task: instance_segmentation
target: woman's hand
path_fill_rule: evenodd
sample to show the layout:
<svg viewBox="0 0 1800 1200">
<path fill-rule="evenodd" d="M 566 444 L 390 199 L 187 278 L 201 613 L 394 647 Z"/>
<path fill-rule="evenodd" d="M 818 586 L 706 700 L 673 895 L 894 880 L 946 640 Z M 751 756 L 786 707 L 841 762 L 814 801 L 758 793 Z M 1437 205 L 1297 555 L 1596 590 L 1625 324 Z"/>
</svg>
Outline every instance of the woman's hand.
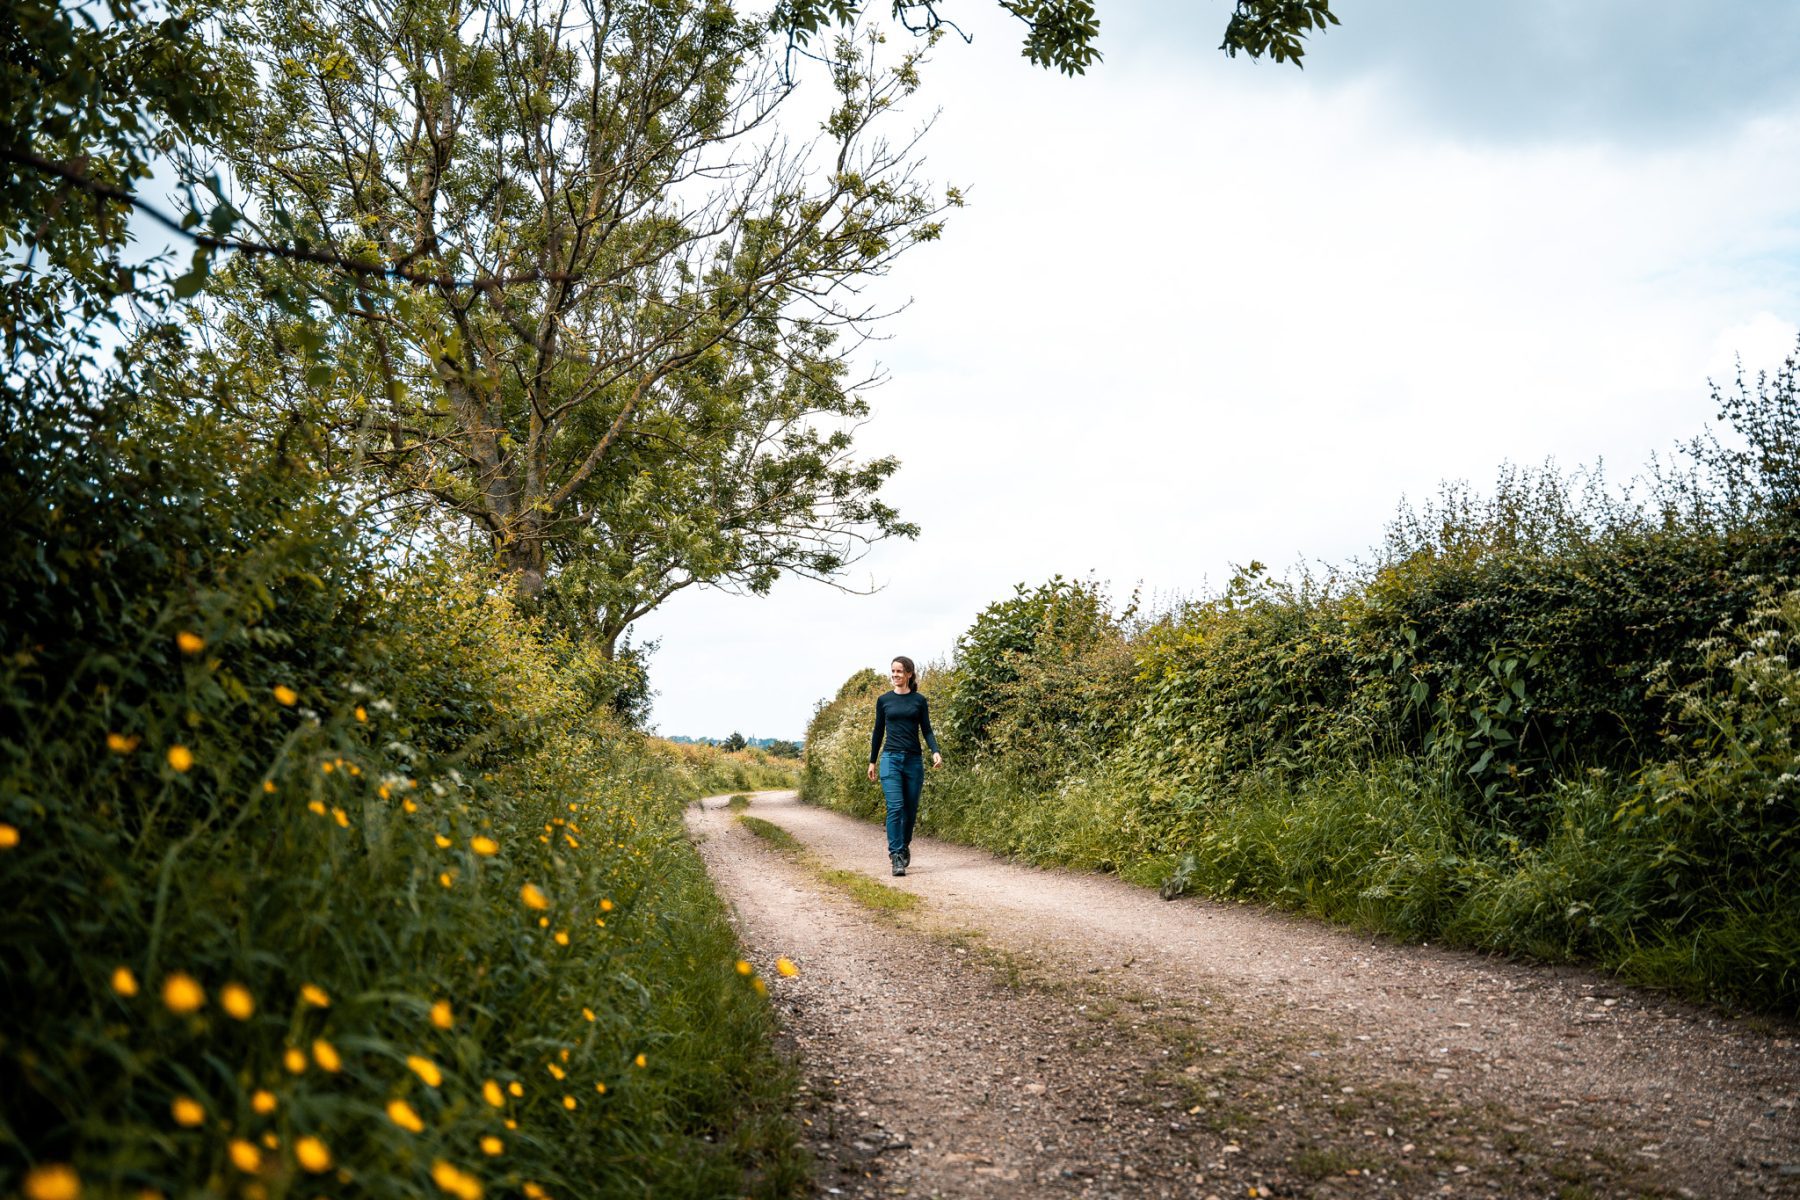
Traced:
<svg viewBox="0 0 1800 1200">
<path fill-rule="evenodd" d="M 868 779 L 872 782 L 877 781 L 877 765 L 871 761 L 868 767 Z"/>
<path fill-rule="evenodd" d="M 932 756 L 933 768 L 941 768 L 943 764 L 942 755 L 938 752 L 934 751 Z"/>
</svg>

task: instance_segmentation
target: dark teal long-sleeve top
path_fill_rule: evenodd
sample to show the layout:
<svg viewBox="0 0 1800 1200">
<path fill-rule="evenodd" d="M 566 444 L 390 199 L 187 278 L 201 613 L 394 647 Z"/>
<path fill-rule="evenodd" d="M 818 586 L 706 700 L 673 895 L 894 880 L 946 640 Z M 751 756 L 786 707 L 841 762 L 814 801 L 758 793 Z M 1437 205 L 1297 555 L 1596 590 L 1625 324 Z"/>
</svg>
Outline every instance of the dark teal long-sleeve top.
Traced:
<svg viewBox="0 0 1800 1200">
<path fill-rule="evenodd" d="M 871 742 L 870 762 L 874 763 L 885 747 L 886 752 L 921 753 L 921 737 L 934 753 L 939 751 L 930 722 L 927 699 L 916 692 L 902 694 L 890 691 L 879 696 L 876 703 L 876 716 Z"/>
</svg>

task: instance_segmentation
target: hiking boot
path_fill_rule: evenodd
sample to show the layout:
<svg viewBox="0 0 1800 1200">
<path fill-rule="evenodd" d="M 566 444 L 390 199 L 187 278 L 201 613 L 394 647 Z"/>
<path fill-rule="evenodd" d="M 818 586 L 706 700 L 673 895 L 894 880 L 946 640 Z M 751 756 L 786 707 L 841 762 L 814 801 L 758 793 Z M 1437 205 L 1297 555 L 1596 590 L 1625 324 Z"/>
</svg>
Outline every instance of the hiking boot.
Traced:
<svg viewBox="0 0 1800 1200">
<path fill-rule="evenodd" d="M 901 851 L 891 854 L 892 875 L 897 876 L 904 876 L 906 873 L 906 863 L 904 854 Z"/>
<path fill-rule="evenodd" d="M 906 847 L 900 852 L 901 866 L 904 868 L 910 866 L 910 847 Z"/>
</svg>

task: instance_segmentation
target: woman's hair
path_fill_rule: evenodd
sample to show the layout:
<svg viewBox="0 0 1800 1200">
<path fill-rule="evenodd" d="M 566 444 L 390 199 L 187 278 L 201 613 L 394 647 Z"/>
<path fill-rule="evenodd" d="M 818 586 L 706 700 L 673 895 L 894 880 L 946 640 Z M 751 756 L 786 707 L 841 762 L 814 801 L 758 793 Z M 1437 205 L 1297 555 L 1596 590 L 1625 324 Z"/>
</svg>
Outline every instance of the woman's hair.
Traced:
<svg viewBox="0 0 1800 1200">
<path fill-rule="evenodd" d="M 890 662 L 900 664 L 908 674 L 908 686 L 909 690 L 916 693 L 918 689 L 918 682 L 916 669 L 913 660 L 905 656 L 894 656 Z"/>
</svg>

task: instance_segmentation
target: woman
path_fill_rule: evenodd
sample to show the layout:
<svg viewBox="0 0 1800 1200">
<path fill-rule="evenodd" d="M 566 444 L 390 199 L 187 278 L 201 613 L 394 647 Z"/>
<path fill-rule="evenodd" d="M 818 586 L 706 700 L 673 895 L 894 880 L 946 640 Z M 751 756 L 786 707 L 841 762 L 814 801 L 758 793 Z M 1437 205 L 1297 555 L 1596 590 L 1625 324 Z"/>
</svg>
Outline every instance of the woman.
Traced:
<svg viewBox="0 0 1800 1200">
<path fill-rule="evenodd" d="M 886 800 L 887 839 L 893 876 L 904 876 L 910 861 L 910 845 L 917 816 L 924 775 L 921 740 L 931 748 L 933 767 L 941 767 L 942 760 L 929 719 L 927 700 L 916 691 L 916 673 L 912 659 L 900 655 L 890 662 L 891 691 L 878 697 L 868 773 L 870 781 L 880 780 Z"/>
</svg>

